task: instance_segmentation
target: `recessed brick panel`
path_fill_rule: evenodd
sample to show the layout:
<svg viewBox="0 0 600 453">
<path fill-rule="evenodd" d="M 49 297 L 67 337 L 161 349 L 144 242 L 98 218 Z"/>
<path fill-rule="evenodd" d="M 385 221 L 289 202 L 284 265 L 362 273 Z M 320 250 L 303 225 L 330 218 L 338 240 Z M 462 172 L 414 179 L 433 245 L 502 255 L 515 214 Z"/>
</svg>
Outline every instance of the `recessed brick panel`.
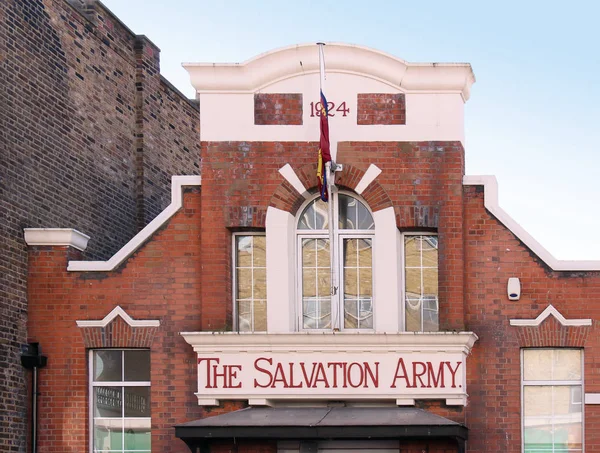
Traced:
<svg viewBox="0 0 600 453">
<path fill-rule="evenodd" d="M 254 95 L 254 121 L 256 125 L 303 125 L 303 97 L 301 93 L 283 94 L 285 93 L 258 93 Z"/>
<path fill-rule="evenodd" d="M 405 95 L 402 93 L 395 94 L 383 93 L 359 93 L 357 96 L 357 125 L 402 125 L 406 124 L 406 116 Z"/>
</svg>

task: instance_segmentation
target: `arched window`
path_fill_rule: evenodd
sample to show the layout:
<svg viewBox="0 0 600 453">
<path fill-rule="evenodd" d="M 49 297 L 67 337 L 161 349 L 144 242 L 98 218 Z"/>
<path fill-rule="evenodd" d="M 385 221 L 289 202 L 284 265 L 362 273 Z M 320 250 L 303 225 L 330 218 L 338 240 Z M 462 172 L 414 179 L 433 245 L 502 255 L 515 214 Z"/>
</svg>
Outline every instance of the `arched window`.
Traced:
<svg viewBox="0 0 600 453">
<path fill-rule="evenodd" d="M 332 270 L 329 227 L 328 205 L 318 198 L 314 199 L 302 210 L 297 223 L 299 298 L 301 302 L 300 311 L 300 329 L 373 329 L 373 253 L 374 221 L 369 209 L 358 198 L 346 193 L 335 193 L 332 198 L 334 217 L 333 221 L 334 240 L 333 255 L 334 265 Z M 334 272 L 339 287 L 332 290 L 332 276 Z"/>
</svg>

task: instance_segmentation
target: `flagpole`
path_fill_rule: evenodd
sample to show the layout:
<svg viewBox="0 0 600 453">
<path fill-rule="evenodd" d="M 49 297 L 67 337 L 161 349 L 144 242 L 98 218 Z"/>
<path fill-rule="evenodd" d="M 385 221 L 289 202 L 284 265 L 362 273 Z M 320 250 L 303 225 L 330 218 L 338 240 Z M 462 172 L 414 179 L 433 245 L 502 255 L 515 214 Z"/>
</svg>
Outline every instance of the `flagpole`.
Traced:
<svg viewBox="0 0 600 453">
<path fill-rule="evenodd" d="M 330 250 L 330 282 L 331 286 L 330 290 L 331 302 L 331 325 L 333 330 L 340 330 L 339 311 L 340 313 L 338 287 L 338 279 L 336 262 L 336 258 L 338 246 L 335 241 L 334 209 L 333 186 L 334 171 L 332 173 L 332 162 L 330 161 L 325 164 L 325 171 L 327 187 L 328 203 L 328 226 Z M 324 43 L 316 43 L 319 47 L 320 90 L 323 93 L 325 82 Z"/>
</svg>

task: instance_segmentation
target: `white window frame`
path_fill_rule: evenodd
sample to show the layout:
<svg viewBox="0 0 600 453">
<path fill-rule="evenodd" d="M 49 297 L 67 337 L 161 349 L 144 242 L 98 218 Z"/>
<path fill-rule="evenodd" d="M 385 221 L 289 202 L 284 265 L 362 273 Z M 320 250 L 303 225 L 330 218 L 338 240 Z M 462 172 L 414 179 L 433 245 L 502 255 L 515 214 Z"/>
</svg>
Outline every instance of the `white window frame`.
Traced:
<svg viewBox="0 0 600 453">
<path fill-rule="evenodd" d="M 577 348 L 545 347 L 543 348 L 521 348 L 520 352 L 521 384 L 521 402 L 520 406 L 521 412 L 521 452 L 525 453 L 525 441 L 524 437 L 525 431 L 525 420 L 524 407 L 525 399 L 524 395 L 526 386 L 546 386 L 550 387 L 559 386 L 581 386 L 582 401 L 580 401 L 582 417 L 581 423 L 582 435 L 582 448 L 581 452 L 585 453 L 585 410 L 584 397 L 585 393 L 584 384 L 585 380 L 584 367 L 584 348 Z M 538 380 L 524 381 L 524 355 L 526 350 L 533 350 L 531 349 L 542 350 L 577 350 L 581 352 L 581 380 Z"/>
<path fill-rule="evenodd" d="M 251 232 L 235 232 L 232 234 L 231 251 L 232 277 L 232 300 L 233 308 L 232 312 L 233 322 L 232 321 L 234 331 L 239 332 L 239 322 L 237 302 L 237 271 L 236 273 L 237 265 L 237 252 L 236 241 L 238 237 L 255 236 L 260 236 L 265 237 L 265 244 L 266 242 L 266 233 L 263 231 L 253 231 Z M 268 310 L 268 296 L 265 300 L 266 309 Z M 254 320 L 254 306 L 252 303 L 252 316 Z M 263 331 L 256 331 L 253 329 L 248 332 L 265 332 Z M 267 268 L 265 265 L 265 273 Z M 265 293 L 267 289 L 265 286 Z"/>
<path fill-rule="evenodd" d="M 375 280 L 376 276 L 375 263 L 375 248 L 376 234 L 375 217 L 367 202 L 359 195 L 349 191 L 342 190 L 334 192 L 332 199 L 334 216 L 333 229 L 335 244 L 335 254 L 337 258 L 338 286 L 337 294 L 331 297 L 331 308 L 332 326 L 328 329 L 314 329 L 304 328 L 304 319 L 302 293 L 302 239 L 329 239 L 328 230 L 322 230 L 298 229 L 299 218 L 307 207 L 320 197 L 317 195 L 306 200 L 298 210 L 295 219 L 296 262 L 295 271 L 296 279 L 295 283 L 296 303 L 296 330 L 306 332 L 327 332 L 333 330 L 356 332 L 374 332 L 376 328 L 376 307 Z M 343 297 L 344 279 L 342 266 L 343 260 L 343 240 L 349 238 L 370 239 L 372 252 L 372 290 L 373 328 L 363 329 L 344 329 L 344 316 Z M 369 230 L 339 230 L 339 195 L 345 195 L 356 199 L 365 206 L 374 222 L 374 228 Z"/>
<path fill-rule="evenodd" d="M 438 286 L 439 284 L 439 235 L 437 232 L 427 231 L 410 231 L 410 232 L 401 232 L 401 254 L 400 258 L 401 268 L 401 281 L 400 302 L 401 324 L 402 331 L 407 331 L 406 324 L 406 265 L 405 238 L 411 236 L 435 236 L 438 241 L 438 264 L 437 268 L 438 272 Z M 438 291 L 438 332 L 439 330 L 439 316 L 440 312 L 439 307 L 440 303 L 439 294 L 439 288 Z M 424 320 L 422 309 L 421 312 L 421 327 L 419 332 L 423 332 L 423 318 Z"/>
<path fill-rule="evenodd" d="M 123 351 L 132 350 L 142 350 L 151 351 L 147 348 L 97 348 L 88 350 L 88 361 L 89 363 L 88 376 L 89 411 L 88 415 L 89 437 L 89 449 L 90 453 L 94 453 L 94 387 L 149 387 L 151 392 L 151 381 L 94 381 L 94 353 L 100 351 L 121 351 L 121 357 L 123 374 L 124 372 L 124 356 Z M 127 417 L 130 419 L 149 420 L 151 425 L 152 416 L 148 417 Z M 97 417 L 100 418 L 107 418 L 111 419 L 117 417 Z M 125 416 L 120 418 L 124 420 Z"/>
</svg>

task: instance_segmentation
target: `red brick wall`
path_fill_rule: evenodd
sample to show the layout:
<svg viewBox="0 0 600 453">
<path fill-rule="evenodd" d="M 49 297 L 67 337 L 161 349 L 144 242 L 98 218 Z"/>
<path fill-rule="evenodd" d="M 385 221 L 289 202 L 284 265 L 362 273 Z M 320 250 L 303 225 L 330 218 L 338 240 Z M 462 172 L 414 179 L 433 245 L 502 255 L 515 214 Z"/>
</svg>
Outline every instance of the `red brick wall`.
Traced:
<svg viewBox="0 0 600 453">
<path fill-rule="evenodd" d="M 600 272 L 553 272 L 484 208 L 482 187 L 468 186 L 464 188 L 465 198 L 465 252 L 466 328 L 477 333 L 479 339 L 467 361 L 469 402 L 467 418 L 472 435 L 469 444 L 469 451 L 496 451 L 517 452 L 521 451 L 520 347 L 584 347 L 585 392 L 600 392 L 600 378 L 597 372 L 599 338 L 596 321 L 600 316 Z M 539 328 L 510 327 L 509 320 L 518 318 L 535 319 L 548 305 L 552 305 L 568 319 L 594 318 L 593 327 L 563 327 L 552 317 L 545 320 Z M 586 452 L 600 452 L 600 443 L 597 428 L 600 422 L 599 406 L 585 405 Z M 519 301 L 509 301 L 506 294 L 508 277 L 518 277 L 521 281 L 522 293 Z"/>
<path fill-rule="evenodd" d="M 19 361 L 20 345 L 26 342 L 26 320 L 28 311 L 26 294 L 27 250 L 23 238 L 23 227 L 73 227 L 91 236 L 87 258 L 108 258 L 170 202 L 170 178 L 172 174 L 199 174 L 198 108 L 159 76 L 159 50 L 146 38 L 135 35 L 97 2 L 72 0 L 72 4 L 88 5 L 84 13 L 63 0 L 8 0 L 0 2 L 0 193 L 0 211 L 4 214 L 0 231 L 2 258 L 0 262 L 0 451 L 24 452 L 28 433 L 26 417 L 26 375 Z"/>
<path fill-rule="evenodd" d="M 254 124 L 259 125 L 303 125 L 303 97 L 301 93 L 291 94 L 258 93 L 254 95 Z"/>
<path fill-rule="evenodd" d="M 405 95 L 401 93 L 397 94 L 379 94 L 373 93 L 363 94 L 359 93 L 357 96 L 357 125 L 402 125 L 406 124 L 406 114 Z"/>
<path fill-rule="evenodd" d="M 39 420 L 39 453 L 86 452 L 89 439 L 88 415 L 88 357 L 83 334 L 93 328 L 77 328 L 76 320 L 101 320 L 118 304 L 133 318 L 161 320 L 151 339 L 129 335 L 127 325 L 118 317 L 105 330 L 105 335 L 111 335 L 110 344 L 90 344 L 94 346 L 149 346 L 151 350 L 151 376 L 152 450 L 160 452 L 187 452 L 185 444 L 174 438 L 173 425 L 199 417 L 203 414 L 194 395 L 197 390 L 196 355 L 178 332 L 199 330 L 200 324 L 200 196 L 199 189 L 192 189 L 185 194 L 183 207 L 164 228 L 114 272 L 66 272 L 67 261 L 75 256 L 65 247 L 31 247 L 29 263 L 29 341 L 40 341 L 49 364 L 40 373 Z M 94 343 L 92 334 L 88 342 Z"/>
</svg>

